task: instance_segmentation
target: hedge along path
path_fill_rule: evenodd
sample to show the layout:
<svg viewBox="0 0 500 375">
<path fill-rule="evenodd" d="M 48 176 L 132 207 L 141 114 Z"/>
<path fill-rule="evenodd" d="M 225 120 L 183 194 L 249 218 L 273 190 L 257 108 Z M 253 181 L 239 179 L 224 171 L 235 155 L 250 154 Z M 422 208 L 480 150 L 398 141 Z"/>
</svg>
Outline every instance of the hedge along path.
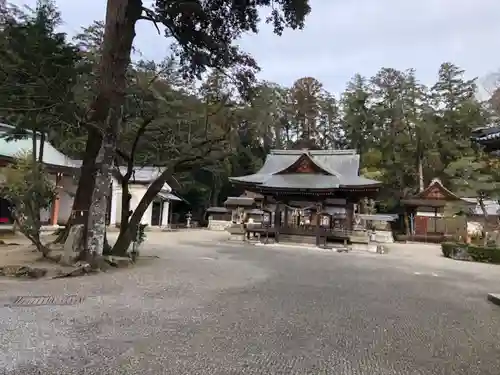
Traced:
<svg viewBox="0 0 500 375">
<path fill-rule="evenodd" d="M 458 260 L 468 260 L 478 262 L 496 264 L 500 264 L 500 248 L 493 246 L 483 246 L 479 245 L 454 242 L 445 242 L 441 244 L 442 253 L 445 257 Z"/>
</svg>

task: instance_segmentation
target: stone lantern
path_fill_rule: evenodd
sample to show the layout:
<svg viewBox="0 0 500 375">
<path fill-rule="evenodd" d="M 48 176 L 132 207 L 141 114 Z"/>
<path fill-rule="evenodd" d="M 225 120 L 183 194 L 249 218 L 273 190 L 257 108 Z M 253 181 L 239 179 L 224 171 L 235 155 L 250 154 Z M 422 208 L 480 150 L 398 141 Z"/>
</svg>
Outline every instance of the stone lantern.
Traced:
<svg viewBox="0 0 500 375">
<path fill-rule="evenodd" d="M 191 223 L 192 215 L 190 211 L 186 214 L 186 220 L 187 224 L 186 225 L 187 228 L 191 228 Z"/>
</svg>

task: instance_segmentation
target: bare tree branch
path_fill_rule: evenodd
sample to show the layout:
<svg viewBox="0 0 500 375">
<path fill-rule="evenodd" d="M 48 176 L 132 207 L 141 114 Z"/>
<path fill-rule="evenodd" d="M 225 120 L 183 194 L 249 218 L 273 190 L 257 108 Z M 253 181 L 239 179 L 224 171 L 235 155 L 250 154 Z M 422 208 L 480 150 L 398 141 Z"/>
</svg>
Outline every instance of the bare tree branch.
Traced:
<svg viewBox="0 0 500 375">
<path fill-rule="evenodd" d="M 145 14 L 145 16 L 142 16 L 138 19 L 146 20 L 152 22 L 157 30 L 158 34 L 161 35 L 161 32 L 158 26 L 158 22 L 156 19 L 155 13 L 152 10 L 145 7 L 142 7 L 142 10 Z"/>
</svg>

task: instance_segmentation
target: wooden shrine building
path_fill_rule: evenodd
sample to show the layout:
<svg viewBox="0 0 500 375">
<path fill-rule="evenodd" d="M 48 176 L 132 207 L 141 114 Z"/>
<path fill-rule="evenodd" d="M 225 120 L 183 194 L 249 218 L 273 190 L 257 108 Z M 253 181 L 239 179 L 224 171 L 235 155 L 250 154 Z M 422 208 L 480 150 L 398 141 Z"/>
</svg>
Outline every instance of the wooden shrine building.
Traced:
<svg viewBox="0 0 500 375">
<path fill-rule="evenodd" d="M 414 196 L 407 199 L 401 200 L 404 210 L 404 219 L 406 236 L 408 240 L 438 242 L 443 241 L 449 233 L 455 233 L 459 231 L 455 224 L 458 220 L 453 220 L 445 217 L 445 208 L 451 204 L 456 203 L 458 204 L 463 203 L 462 199 L 444 186 L 440 179 L 434 178 L 425 189 Z M 463 217 L 464 224 L 462 226 L 466 225 Z"/>
<path fill-rule="evenodd" d="M 374 199 L 382 183 L 359 176 L 359 156 L 355 150 L 317 150 L 303 149 L 301 150 L 271 150 L 262 168 L 253 175 L 229 178 L 233 184 L 248 191 L 261 195 L 260 208 L 264 213 L 260 226 L 252 228 L 252 232 L 264 233 L 278 241 L 310 242 L 319 244 L 328 240 L 348 240 L 354 225 L 354 215 L 358 203 L 365 198 Z"/>
</svg>

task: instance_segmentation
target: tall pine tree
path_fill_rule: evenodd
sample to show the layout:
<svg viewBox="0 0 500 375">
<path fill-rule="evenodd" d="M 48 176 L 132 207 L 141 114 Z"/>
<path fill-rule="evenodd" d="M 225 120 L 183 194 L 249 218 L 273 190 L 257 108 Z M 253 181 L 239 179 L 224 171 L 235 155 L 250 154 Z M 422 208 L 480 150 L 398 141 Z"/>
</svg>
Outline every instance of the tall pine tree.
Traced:
<svg viewBox="0 0 500 375">
<path fill-rule="evenodd" d="M 438 136 L 437 145 L 439 152 L 442 165 L 444 169 L 451 163 L 464 156 L 471 155 L 473 151 L 470 139 L 472 130 L 485 124 L 485 117 L 481 105 L 475 97 L 477 88 L 475 79 L 468 80 L 464 78 L 464 71 L 455 65 L 447 62 L 442 64 L 439 70 L 438 76 L 438 80 L 431 90 L 432 100 L 435 113 L 435 120 L 437 128 L 436 135 Z"/>
</svg>

